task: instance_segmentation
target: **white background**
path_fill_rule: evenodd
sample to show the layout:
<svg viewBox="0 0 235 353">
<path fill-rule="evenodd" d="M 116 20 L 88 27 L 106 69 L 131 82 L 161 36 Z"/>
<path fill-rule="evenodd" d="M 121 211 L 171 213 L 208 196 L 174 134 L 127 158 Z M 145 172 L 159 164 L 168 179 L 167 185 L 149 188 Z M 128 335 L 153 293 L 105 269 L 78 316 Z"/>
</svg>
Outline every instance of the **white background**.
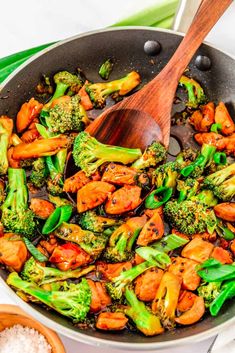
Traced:
<svg viewBox="0 0 235 353">
<path fill-rule="evenodd" d="M 0 41 L 0 58 L 18 51 L 42 44 L 66 38 L 79 33 L 108 26 L 122 18 L 130 15 L 135 11 L 161 0 L 76 0 L 65 1 L 59 0 L 1 0 Z M 232 5 L 207 38 L 211 43 L 228 52 L 235 55 L 235 2 Z M 115 353 L 120 351 L 87 346 L 62 337 L 66 347 L 67 353 Z M 164 351 L 166 353 L 206 353 L 210 343 L 211 339 L 197 344 Z M 4 292 L 0 284 L 0 303 L 12 303 L 12 301 Z M 235 353 L 235 347 L 231 347 L 220 350 L 223 352 Z M 235 325 L 234 327 L 234 338 L 235 336 Z"/>
</svg>

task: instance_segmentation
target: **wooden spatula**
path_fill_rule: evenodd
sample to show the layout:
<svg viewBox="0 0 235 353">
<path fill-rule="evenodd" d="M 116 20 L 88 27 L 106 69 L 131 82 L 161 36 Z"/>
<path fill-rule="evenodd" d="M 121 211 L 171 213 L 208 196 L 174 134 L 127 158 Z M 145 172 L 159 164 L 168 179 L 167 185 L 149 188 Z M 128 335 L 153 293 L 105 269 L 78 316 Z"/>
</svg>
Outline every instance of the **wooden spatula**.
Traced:
<svg viewBox="0 0 235 353">
<path fill-rule="evenodd" d="M 158 140 L 168 146 L 169 142 L 171 119 L 171 111 L 173 102 L 179 79 L 195 53 L 206 36 L 224 12 L 232 2 L 232 0 L 203 0 L 187 33 L 176 51 L 168 63 L 160 73 L 151 81 L 139 91 L 103 112 L 94 122 L 89 125 L 86 131 L 103 143 L 127 147 L 138 147 L 143 149 L 150 144 L 154 140 Z"/>
</svg>

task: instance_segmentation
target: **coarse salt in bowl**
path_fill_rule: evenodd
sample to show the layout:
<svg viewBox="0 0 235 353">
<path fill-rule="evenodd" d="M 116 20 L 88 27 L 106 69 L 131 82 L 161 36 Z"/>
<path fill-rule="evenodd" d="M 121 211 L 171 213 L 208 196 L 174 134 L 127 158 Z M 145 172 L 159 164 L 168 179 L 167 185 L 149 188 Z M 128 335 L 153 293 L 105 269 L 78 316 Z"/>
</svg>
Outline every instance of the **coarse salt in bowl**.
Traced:
<svg viewBox="0 0 235 353">
<path fill-rule="evenodd" d="M 0 305 L 0 353 L 39 353 L 66 353 L 63 344 L 57 334 L 26 314 L 18 307 L 14 305 Z"/>
</svg>

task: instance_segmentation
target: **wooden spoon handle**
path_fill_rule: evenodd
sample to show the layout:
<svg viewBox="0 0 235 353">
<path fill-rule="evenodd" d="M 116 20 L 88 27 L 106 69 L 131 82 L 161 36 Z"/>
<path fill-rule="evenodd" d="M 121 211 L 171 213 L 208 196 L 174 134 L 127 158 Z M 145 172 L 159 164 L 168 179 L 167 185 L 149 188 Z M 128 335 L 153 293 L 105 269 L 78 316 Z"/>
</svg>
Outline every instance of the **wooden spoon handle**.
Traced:
<svg viewBox="0 0 235 353">
<path fill-rule="evenodd" d="M 187 66 L 195 53 L 203 41 L 206 36 L 210 31 L 225 11 L 234 0 L 203 0 L 199 8 L 187 33 L 174 54 L 171 59 L 159 75 L 166 75 L 166 73 L 172 77 L 172 81 L 176 79 L 178 82 L 184 70 Z M 159 80 L 159 77 L 154 79 L 150 82 L 154 84 L 155 79 Z"/>
</svg>

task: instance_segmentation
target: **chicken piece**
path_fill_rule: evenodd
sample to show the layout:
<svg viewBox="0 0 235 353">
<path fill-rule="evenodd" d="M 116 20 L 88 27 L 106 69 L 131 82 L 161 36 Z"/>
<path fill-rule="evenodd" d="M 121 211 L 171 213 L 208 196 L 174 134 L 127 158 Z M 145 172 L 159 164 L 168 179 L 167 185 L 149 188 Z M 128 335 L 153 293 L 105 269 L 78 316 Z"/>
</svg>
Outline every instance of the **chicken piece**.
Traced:
<svg viewBox="0 0 235 353">
<path fill-rule="evenodd" d="M 113 312 L 115 313 L 109 312 L 104 312 L 99 314 L 96 324 L 96 328 L 103 330 L 110 330 L 114 331 L 119 330 L 123 330 L 125 327 L 128 321 L 128 320 L 124 314 L 120 312 Z"/>
<path fill-rule="evenodd" d="M 201 132 L 205 132 L 209 131 L 211 126 L 214 122 L 214 118 L 215 112 L 214 104 L 213 102 L 209 102 L 209 103 L 201 107 L 201 110 L 196 110 L 192 115 L 189 120 L 190 123 L 194 126 L 195 130 Z"/>
<path fill-rule="evenodd" d="M 124 213 L 128 211 L 134 210 L 137 206 L 138 207 L 142 200 L 141 200 L 140 196 L 141 192 L 141 188 L 137 186 L 126 185 L 114 192 L 108 199 L 108 200 L 105 205 L 105 211 L 110 214 L 119 214 Z"/>
<path fill-rule="evenodd" d="M 208 242 L 203 240 L 199 237 L 200 236 L 196 237 L 187 244 L 186 244 L 181 253 L 181 257 L 182 256 L 189 259 L 194 260 L 200 263 L 201 263 L 208 259 L 213 251 L 214 245 Z"/>
<path fill-rule="evenodd" d="M 235 239 L 233 240 L 232 240 L 230 244 L 230 248 L 233 254 L 234 257 L 235 255 Z"/>
<path fill-rule="evenodd" d="M 21 139 L 24 143 L 30 143 L 37 139 L 40 135 L 37 129 L 35 127 L 34 129 L 30 129 L 26 131 L 22 134 Z"/>
<path fill-rule="evenodd" d="M 141 275 L 137 277 L 135 284 L 135 292 L 138 298 L 142 301 L 146 301 L 146 302 L 154 300 L 155 297 L 163 275 L 163 270 L 157 268 L 153 268 L 146 271 Z"/>
<path fill-rule="evenodd" d="M 55 264 L 60 270 L 65 271 L 69 270 L 70 269 L 75 269 L 81 266 L 86 265 L 91 262 L 91 258 L 89 254 L 88 254 L 81 248 L 78 245 L 70 243 L 65 243 L 67 244 L 60 245 L 56 247 L 55 248 L 50 258 L 49 259 L 50 262 Z"/>
<path fill-rule="evenodd" d="M 75 193 L 85 185 L 89 183 L 91 180 L 89 177 L 88 178 L 84 172 L 85 171 L 80 170 L 80 171 L 65 180 L 63 188 L 63 191 L 73 193 Z"/>
<path fill-rule="evenodd" d="M 52 234 L 50 236 L 49 234 L 49 239 L 47 240 L 41 240 L 39 243 L 39 244 L 41 248 L 46 250 L 46 251 L 49 255 L 53 253 L 54 249 L 58 246 L 57 238 Z"/>
<path fill-rule="evenodd" d="M 234 157 L 235 153 L 235 134 L 230 135 L 232 136 L 228 136 L 224 138 L 225 144 L 225 151 L 227 155 L 233 155 Z"/>
<path fill-rule="evenodd" d="M 199 263 L 193 260 L 180 257 L 176 257 L 178 258 L 172 258 L 172 264 L 169 266 L 168 271 L 176 275 L 180 278 L 182 279 L 182 288 L 185 289 L 192 291 L 196 290 L 200 283 L 201 279 L 197 273 L 196 267 Z"/>
<path fill-rule="evenodd" d="M 110 163 L 105 169 L 105 170 L 102 177 L 102 181 L 108 182 L 112 184 L 123 185 L 130 185 L 135 184 L 135 180 L 137 175 L 137 173 L 134 169 L 127 167 L 126 166 L 113 163 Z"/>
<path fill-rule="evenodd" d="M 12 233 L 8 233 L 1 237 L 0 238 L 0 263 L 3 264 L 13 270 L 17 272 L 20 272 L 23 266 L 27 259 L 28 252 L 24 242 L 22 240 L 21 241 L 19 236 Z"/>
<path fill-rule="evenodd" d="M 214 249 L 211 255 L 211 258 L 213 258 L 219 261 L 223 264 L 229 264 L 233 263 L 232 257 L 230 253 L 226 250 L 221 247 L 214 247 Z"/>
<path fill-rule="evenodd" d="M 9 164 L 10 167 L 13 168 L 20 168 L 21 166 L 21 161 L 19 160 L 15 160 L 12 155 L 13 155 L 14 147 L 10 147 L 7 151 L 7 156 Z"/>
<path fill-rule="evenodd" d="M 67 136 L 63 135 L 58 135 L 60 136 L 46 139 L 37 139 L 30 143 L 25 143 L 23 142 L 14 147 L 12 157 L 16 160 L 20 160 L 36 158 L 40 157 L 53 155 L 60 151 L 63 148 L 67 148 L 69 144 L 69 139 Z"/>
<path fill-rule="evenodd" d="M 77 195 L 77 208 L 79 213 L 81 213 L 87 210 L 92 209 L 102 204 L 109 196 L 115 190 L 114 186 L 108 183 L 101 181 L 91 181 L 80 189 L 78 190 Z"/>
<path fill-rule="evenodd" d="M 90 83 L 86 80 L 84 84 L 79 91 L 78 94 L 80 96 L 81 100 L 82 101 L 80 101 L 85 110 L 91 110 L 93 107 L 93 103 L 92 103 L 89 95 L 86 91 L 86 85 Z"/>
<path fill-rule="evenodd" d="M 109 295 L 107 293 L 105 288 L 103 284 L 99 282 L 95 282 L 90 279 L 87 279 L 87 281 L 91 290 L 92 296 L 90 307 L 90 312 L 95 313 L 96 313 L 105 308 L 106 306 L 111 304 L 111 299 Z"/>
<path fill-rule="evenodd" d="M 31 211 L 32 210 L 36 217 L 38 217 L 42 219 L 46 219 L 52 214 L 55 209 L 54 205 L 50 202 L 49 201 L 38 198 L 31 198 L 30 207 Z"/>
<path fill-rule="evenodd" d="M 18 134 L 19 133 L 25 130 L 30 124 L 34 119 L 34 118 L 38 117 L 43 107 L 43 105 L 33 98 L 32 98 L 28 101 L 30 102 L 25 102 L 21 107 L 17 115 L 16 124 Z"/>
<path fill-rule="evenodd" d="M 201 319 L 205 312 L 205 308 L 204 299 L 201 297 L 195 295 L 194 301 L 192 307 L 187 311 L 177 318 L 175 318 L 175 322 L 182 325 L 190 325 L 195 323 Z"/>
<path fill-rule="evenodd" d="M 221 101 L 217 107 L 216 106 L 215 113 L 215 123 L 220 124 L 221 124 L 222 127 L 221 132 L 225 135 L 230 135 L 235 132 L 235 125 L 224 103 L 222 102 Z"/>
<path fill-rule="evenodd" d="M 214 211 L 217 217 L 218 217 L 226 221 L 233 222 L 235 222 L 235 202 L 225 202 L 219 204 L 214 207 Z"/>
<path fill-rule="evenodd" d="M 189 291 L 185 290 L 180 294 L 180 295 L 177 307 L 177 310 L 181 312 L 185 312 L 189 310 L 193 305 L 194 301 L 197 295 Z"/>
<path fill-rule="evenodd" d="M 206 132 L 204 133 L 198 133 L 194 135 L 194 138 L 199 145 L 207 144 L 215 146 L 220 152 L 226 148 L 227 139 L 223 136 L 214 132 Z"/>
<path fill-rule="evenodd" d="M 97 272 L 102 274 L 104 278 L 110 280 L 113 278 L 117 277 L 122 273 L 120 272 L 126 271 L 132 268 L 132 266 L 131 262 L 124 262 L 120 263 L 110 264 L 103 262 L 98 262 L 97 265 Z"/>
<path fill-rule="evenodd" d="M 155 212 L 148 222 L 146 223 L 141 231 L 137 240 L 137 245 L 145 246 L 154 241 L 157 240 L 161 239 L 164 234 L 164 224 L 162 219 L 158 212 Z"/>
</svg>

